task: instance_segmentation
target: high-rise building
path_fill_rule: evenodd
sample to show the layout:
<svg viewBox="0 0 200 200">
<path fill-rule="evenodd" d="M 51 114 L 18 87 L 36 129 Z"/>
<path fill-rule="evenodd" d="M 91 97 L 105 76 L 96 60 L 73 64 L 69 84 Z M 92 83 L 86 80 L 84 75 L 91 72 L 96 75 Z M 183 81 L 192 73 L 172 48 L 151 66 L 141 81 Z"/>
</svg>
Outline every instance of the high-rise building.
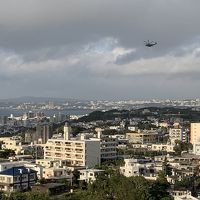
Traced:
<svg viewBox="0 0 200 200">
<path fill-rule="evenodd" d="M 190 143 L 194 144 L 195 143 L 200 143 L 200 123 L 191 123 L 190 130 Z"/>
<path fill-rule="evenodd" d="M 35 143 L 39 143 L 43 144 L 47 142 L 47 140 L 51 138 L 53 134 L 52 125 L 50 124 L 38 124 L 36 127 L 36 133 L 34 139 L 37 142 Z"/>
<path fill-rule="evenodd" d="M 67 124 L 69 123 L 65 123 L 64 128 L 64 140 L 69 140 L 70 139 L 71 129 L 71 127 Z"/>
<path fill-rule="evenodd" d="M 6 125 L 7 123 L 8 117 L 6 116 L 1 116 L 0 119 L 0 125 Z"/>
</svg>

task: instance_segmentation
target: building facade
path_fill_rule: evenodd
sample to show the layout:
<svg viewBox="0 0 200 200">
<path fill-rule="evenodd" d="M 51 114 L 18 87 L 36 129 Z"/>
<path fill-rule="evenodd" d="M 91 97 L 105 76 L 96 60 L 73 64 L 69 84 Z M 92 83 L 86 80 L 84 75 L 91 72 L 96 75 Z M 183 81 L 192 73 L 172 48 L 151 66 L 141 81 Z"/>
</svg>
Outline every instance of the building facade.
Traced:
<svg viewBox="0 0 200 200">
<path fill-rule="evenodd" d="M 44 148 L 44 159 L 51 159 L 49 158 L 56 160 L 67 160 L 69 165 L 74 166 L 83 166 L 92 167 L 95 165 L 100 163 L 100 141 L 96 140 L 74 140 L 54 139 L 49 139 L 45 145 Z"/>
<path fill-rule="evenodd" d="M 200 143 L 200 123 L 191 123 L 190 128 L 190 143 L 194 144 L 195 143 Z"/>
<path fill-rule="evenodd" d="M 140 175 L 144 176 L 155 177 L 156 175 L 156 171 L 155 164 L 151 162 L 145 161 L 147 160 L 137 159 L 124 159 L 125 163 L 125 165 L 121 167 L 120 168 L 120 173 L 127 177 L 136 176 L 140 176 Z"/>
<path fill-rule="evenodd" d="M 53 134 L 52 125 L 50 124 L 38 124 L 36 127 L 36 132 L 34 140 L 37 142 L 35 143 L 44 144 L 48 141 L 47 140 L 51 138 Z"/>
<path fill-rule="evenodd" d="M 182 141 L 183 137 L 183 129 L 181 128 L 170 128 L 169 131 L 169 135 L 170 143 L 174 145 L 176 140 Z"/>
<path fill-rule="evenodd" d="M 154 151 L 162 151 L 171 152 L 171 153 L 175 152 L 174 149 L 174 145 L 166 144 L 152 144 L 151 146 L 151 150 Z"/>
<path fill-rule="evenodd" d="M 101 159 L 102 161 L 107 160 L 112 160 L 117 158 L 117 148 L 118 142 L 117 138 L 116 138 L 109 136 L 103 135 L 102 132 L 103 129 L 97 128 L 95 129 L 97 133 L 97 138 L 99 139 L 100 143 Z"/>
<path fill-rule="evenodd" d="M 79 180 L 84 181 L 88 183 L 90 182 L 90 183 L 95 181 L 97 177 L 98 175 L 99 177 L 99 175 L 104 173 L 104 170 L 94 169 L 82 169 L 84 170 L 79 170 L 80 174 L 80 176 Z"/>
<path fill-rule="evenodd" d="M 155 132 L 132 132 L 130 133 L 126 133 L 126 138 L 130 141 L 128 142 L 133 143 L 144 144 L 155 143 L 157 142 L 158 134 Z"/>
<path fill-rule="evenodd" d="M 14 167 L 4 170 L 0 172 L 0 191 L 9 192 L 25 191 L 29 189 L 30 189 L 30 187 L 36 183 L 37 175 L 36 176 L 36 171 L 30 169 L 23 166 L 19 167 Z"/>
</svg>

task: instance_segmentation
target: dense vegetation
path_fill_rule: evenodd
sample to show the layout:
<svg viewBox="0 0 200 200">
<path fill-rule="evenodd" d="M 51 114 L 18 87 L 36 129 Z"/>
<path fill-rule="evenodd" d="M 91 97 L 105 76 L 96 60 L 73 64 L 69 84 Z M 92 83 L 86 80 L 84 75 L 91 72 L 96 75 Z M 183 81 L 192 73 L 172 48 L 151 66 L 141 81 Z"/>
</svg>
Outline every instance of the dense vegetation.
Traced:
<svg viewBox="0 0 200 200">
<path fill-rule="evenodd" d="M 172 199 L 167 192 L 168 184 L 165 178 L 161 175 L 157 181 L 151 182 L 140 176 L 127 178 L 119 174 L 109 176 L 99 176 L 96 182 L 92 184 L 81 184 L 83 188 L 78 190 L 71 194 L 69 193 L 61 196 L 53 197 L 49 197 L 48 194 L 42 194 L 29 192 L 12 194 L 9 196 L 2 195 L 0 200 L 31 200 L 35 199 L 46 200 L 52 199 L 69 200 L 123 200 L 170 200 Z"/>
<path fill-rule="evenodd" d="M 16 154 L 15 153 L 13 150 L 9 149 L 1 149 L 0 152 L 0 158 L 5 159 L 7 159 L 12 156 Z"/>
<path fill-rule="evenodd" d="M 175 154 L 178 155 L 182 155 L 180 154 L 184 151 L 189 152 L 187 151 L 192 150 L 192 146 L 193 147 L 191 143 L 188 143 L 177 140 L 176 143 L 175 148 L 174 146 Z"/>
<path fill-rule="evenodd" d="M 133 110 L 110 110 L 105 112 L 101 111 L 95 111 L 91 113 L 87 116 L 81 118 L 80 117 L 78 121 L 84 122 L 103 120 L 113 120 L 116 118 L 126 119 L 136 117 L 141 117 L 145 119 L 146 119 L 147 116 L 151 116 L 160 118 L 161 119 L 168 119 L 171 117 L 178 117 L 182 118 L 191 122 L 194 121 L 199 121 L 200 119 L 200 111 L 195 111 L 190 108 L 182 108 L 166 107 L 162 108 L 154 107 L 153 107 L 146 108 L 150 111 L 148 112 L 143 112 L 145 108 Z"/>
</svg>

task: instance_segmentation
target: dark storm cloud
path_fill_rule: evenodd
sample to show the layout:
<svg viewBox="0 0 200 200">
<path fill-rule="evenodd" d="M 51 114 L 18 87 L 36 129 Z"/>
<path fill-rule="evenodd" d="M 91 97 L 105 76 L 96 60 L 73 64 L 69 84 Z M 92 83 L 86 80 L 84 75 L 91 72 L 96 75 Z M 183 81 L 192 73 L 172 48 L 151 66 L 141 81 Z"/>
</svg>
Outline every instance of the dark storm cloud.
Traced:
<svg viewBox="0 0 200 200">
<path fill-rule="evenodd" d="M 95 39 L 109 36 L 118 38 L 123 45 L 131 47 L 136 46 L 140 46 L 143 40 L 152 39 L 157 40 L 161 43 L 161 48 L 165 49 L 175 45 L 180 44 L 184 41 L 189 39 L 193 36 L 199 34 L 200 28 L 198 24 L 200 2 L 196 0 L 189 1 L 185 0 L 156 0 L 150 1 L 142 0 L 108 1 L 104 0 L 100 1 L 96 0 L 73 1 L 59 0 L 55 2 L 54 0 L 46 0 L 42 1 L 36 0 L 9 0 L 1 2 L 0 14 L 1 34 L 1 44 L 6 47 L 13 48 L 28 48 L 48 46 L 67 44 L 82 44 Z"/>
<path fill-rule="evenodd" d="M 178 97 L 182 95 L 187 95 L 185 91 L 179 89 L 180 85 L 186 88 L 200 86 L 200 81 L 194 78 L 200 73 L 199 65 L 200 47 L 200 37 L 199 14 L 200 0 L 154 0 L 150 1 L 142 0 L 127 0 L 123 1 L 105 0 L 82 0 L 78 1 L 60 0 L 11 0 L 1 1 L 0 13 L 0 83 L 5 87 L 1 87 L 1 94 L 5 96 L 36 95 L 88 98 L 132 98 L 160 96 L 160 98 L 170 96 Z M 152 48 L 144 48 L 143 40 L 156 40 L 159 44 Z M 167 85 L 168 90 L 163 93 L 163 89 L 155 85 Z M 195 96 L 190 89 L 187 94 Z M 150 92 L 153 87 L 158 90 Z M 179 84 L 174 83 L 177 79 Z"/>
</svg>

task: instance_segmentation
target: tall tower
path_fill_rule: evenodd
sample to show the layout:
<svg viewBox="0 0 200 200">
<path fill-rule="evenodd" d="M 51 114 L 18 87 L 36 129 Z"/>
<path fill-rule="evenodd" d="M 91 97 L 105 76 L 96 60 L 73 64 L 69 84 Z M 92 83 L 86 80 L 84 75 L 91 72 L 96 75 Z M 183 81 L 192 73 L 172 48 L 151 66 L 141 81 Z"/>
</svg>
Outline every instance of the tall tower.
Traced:
<svg viewBox="0 0 200 200">
<path fill-rule="evenodd" d="M 43 144 L 47 142 L 47 140 L 51 138 L 53 134 L 52 127 L 52 125 L 50 124 L 38 124 L 36 127 L 36 134 L 34 136 L 34 140 L 38 142 L 40 139 L 40 143 L 44 143 Z"/>
<path fill-rule="evenodd" d="M 70 140 L 70 138 L 71 128 L 67 122 L 66 122 L 64 126 L 64 140 Z"/>
<path fill-rule="evenodd" d="M 95 130 L 97 133 L 97 138 L 101 139 L 103 129 L 100 128 L 96 128 Z"/>
</svg>

